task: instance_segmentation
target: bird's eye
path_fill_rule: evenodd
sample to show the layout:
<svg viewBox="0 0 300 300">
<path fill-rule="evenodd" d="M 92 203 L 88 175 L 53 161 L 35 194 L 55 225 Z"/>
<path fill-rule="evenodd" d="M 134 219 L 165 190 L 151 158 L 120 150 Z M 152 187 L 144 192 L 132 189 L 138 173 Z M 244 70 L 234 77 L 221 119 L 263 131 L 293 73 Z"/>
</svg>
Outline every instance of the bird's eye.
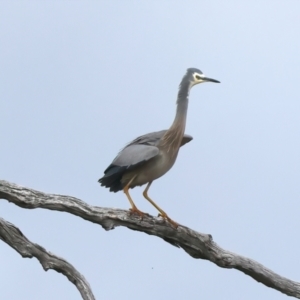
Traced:
<svg viewBox="0 0 300 300">
<path fill-rule="evenodd" d="M 195 77 L 198 81 L 199 80 L 202 78 L 198 75 L 195 75 Z"/>
</svg>

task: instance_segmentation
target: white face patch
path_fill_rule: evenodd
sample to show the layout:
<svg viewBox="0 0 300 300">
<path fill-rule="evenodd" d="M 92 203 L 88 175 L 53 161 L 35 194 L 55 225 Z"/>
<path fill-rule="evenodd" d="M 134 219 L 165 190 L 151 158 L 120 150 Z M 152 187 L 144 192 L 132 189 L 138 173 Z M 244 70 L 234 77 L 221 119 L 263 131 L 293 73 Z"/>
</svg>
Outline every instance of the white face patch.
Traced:
<svg viewBox="0 0 300 300">
<path fill-rule="evenodd" d="M 204 74 L 194 73 L 194 77 L 195 81 L 201 81 L 203 77 L 204 79 L 205 75 Z"/>
<path fill-rule="evenodd" d="M 198 83 L 203 82 L 203 78 L 206 76 L 204 74 L 196 73 L 194 73 L 193 76 L 196 83 Z"/>
</svg>

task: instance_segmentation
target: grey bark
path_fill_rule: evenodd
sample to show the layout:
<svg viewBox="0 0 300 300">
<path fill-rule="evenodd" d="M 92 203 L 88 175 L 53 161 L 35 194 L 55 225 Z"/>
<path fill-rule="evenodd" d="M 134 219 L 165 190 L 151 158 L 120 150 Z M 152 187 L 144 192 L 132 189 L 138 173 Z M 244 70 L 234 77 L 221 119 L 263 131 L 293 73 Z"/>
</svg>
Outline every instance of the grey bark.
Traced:
<svg viewBox="0 0 300 300">
<path fill-rule="evenodd" d="M 0 239 L 16 250 L 21 256 L 25 258 L 29 258 L 36 257 L 40 262 L 42 266 L 45 271 L 52 269 L 58 272 L 63 274 L 76 286 L 84 300 L 96 300 L 89 285 L 85 278 L 69 263 L 65 260 L 49 252 L 39 245 L 31 242 L 27 239 L 19 229 L 12 224 L 6 221 L 2 218 L 0 218 Z"/>
<path fill-rule="evenodd" d="M 181 248 L 192 257 L 195 258 L 208 260 L 223 268 L 231 268 L 239 270 L 248 275 L 257 281 L 269 287 L 277 290 L 287 295 L 300 299 L 300 283 L 291 280 L 281 276 L 272 271 L 261 264 L 253 260 L 223 249 L 214 242 L 211 235 L 198 232 L 181 225 L 177 228 L 175 228 L 163 219 L 159 217 L 155 217 L 147 215 L 142 218 L 138 216 L 131 214 L 127 211 L 118 209 L 95 207 L 88 204 L 74 197 L 54 194 L 48 194 L 13 184 L 6 181 L 0 180 L 0 199 L 5 199 L 20 207 L 30 209 L 41 208 L 65 212 L 75 215 L 89 221 L 100 225 L 106 230 L 111 230 L 118 226 L 123 226 L 133 230 L 156 236 L 177 247 Z"/>
</svg>

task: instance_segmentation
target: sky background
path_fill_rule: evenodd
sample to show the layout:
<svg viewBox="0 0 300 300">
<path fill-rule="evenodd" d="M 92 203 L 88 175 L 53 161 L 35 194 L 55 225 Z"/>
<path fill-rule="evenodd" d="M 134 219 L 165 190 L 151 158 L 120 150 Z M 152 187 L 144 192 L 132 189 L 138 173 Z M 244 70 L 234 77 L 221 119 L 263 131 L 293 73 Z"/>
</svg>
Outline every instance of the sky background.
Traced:
<svg viewBox="0 0 300 300">
<path fill-rule="evenodd" d="M 123 193 L 111 193 L 96 183 L 123 145 L 140 135 L 168 128 L 173 122 L 178 85 L 188 67 L 196 67 L 209 77 L 220 80 L 221 84 L 205 84 L 194 87 L 191 92 L 186 132 L 195 138 L 182 148 L 176 163 L 169 173 L 153 183 L 149 194 L 174 220 L 200 232 L 209 233 L 221 247 L 256 260 L 281 275 L 296 281 L 300 280 L 299 248 L 300 208 L 300 138 L 300 35 L 300 1 L 23 1 L 7 1 L 0 1 L 0 137 L 1 143 L 0 178 L 14 183 L 45 192 L 75 196 L 92 205 L 128 209 L 130 204 Z M 191 258 L 184 252 L 155 237 L 121 228 L 106 232 L 101 227 L 66 213 L 39 209 L 26 210 L 0 200 L 0 216 L 19 227 L 29 239 L 72 263 L 88 280 L 97 299 L 244 299 L 286 299 L 286 296 L 255 281 L 241 272 L 220 268 L 210 262 Z M 24 259 L 5 243 L 0 242 L 0 281 L 1 299 L 57 299 L 72 300 L 81 299 L 79 292 L 64 276 L 51 270 L 45 273 L 37 259 Z M 139 208 L 153 215 L 158 213 L 142 196 L 143 187 L 132 190 L 132 196 Z"/>
</svg>

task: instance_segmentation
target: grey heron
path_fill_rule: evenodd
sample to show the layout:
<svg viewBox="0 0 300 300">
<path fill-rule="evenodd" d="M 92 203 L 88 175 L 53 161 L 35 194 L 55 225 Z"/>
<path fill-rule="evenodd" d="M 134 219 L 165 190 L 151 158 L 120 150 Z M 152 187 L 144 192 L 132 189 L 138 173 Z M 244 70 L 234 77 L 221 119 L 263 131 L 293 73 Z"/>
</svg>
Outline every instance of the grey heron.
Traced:
<svg viewBox="0 0 300 300">
<path fill-rule="evenodd" d="M 175 118 L 170 128 L 166 130 L 146 134 L 135 139 L 124 147 L 104 172 L 104 176 L 98 180 L 100 184 L 108 188 L 113 192 L 123 191 L 126 195 L 130 203 L 132 213 L 136 213 L 142 216 L 145 214 L 138 209 L 132 199 L 128 189 L 143 185 L 148 183 L 142 195 L 159 211 L 160 215 L 176 227 L 178 226 L 148 195 L 148 191 L 153 181 L 162 176 L 171 169 L 176 160 L 180 147 L 192 140 L 191 136 L 184 134 L 187 116 L 189 92 L 194 85 L 206 82 L 211 82 L 220 83 L 219 81 L 206 77 L 199 69 L 193 68 L 189 68 L 183 78 L 179 86 L 177 101 L 177 108 Z"/>
</svg>

